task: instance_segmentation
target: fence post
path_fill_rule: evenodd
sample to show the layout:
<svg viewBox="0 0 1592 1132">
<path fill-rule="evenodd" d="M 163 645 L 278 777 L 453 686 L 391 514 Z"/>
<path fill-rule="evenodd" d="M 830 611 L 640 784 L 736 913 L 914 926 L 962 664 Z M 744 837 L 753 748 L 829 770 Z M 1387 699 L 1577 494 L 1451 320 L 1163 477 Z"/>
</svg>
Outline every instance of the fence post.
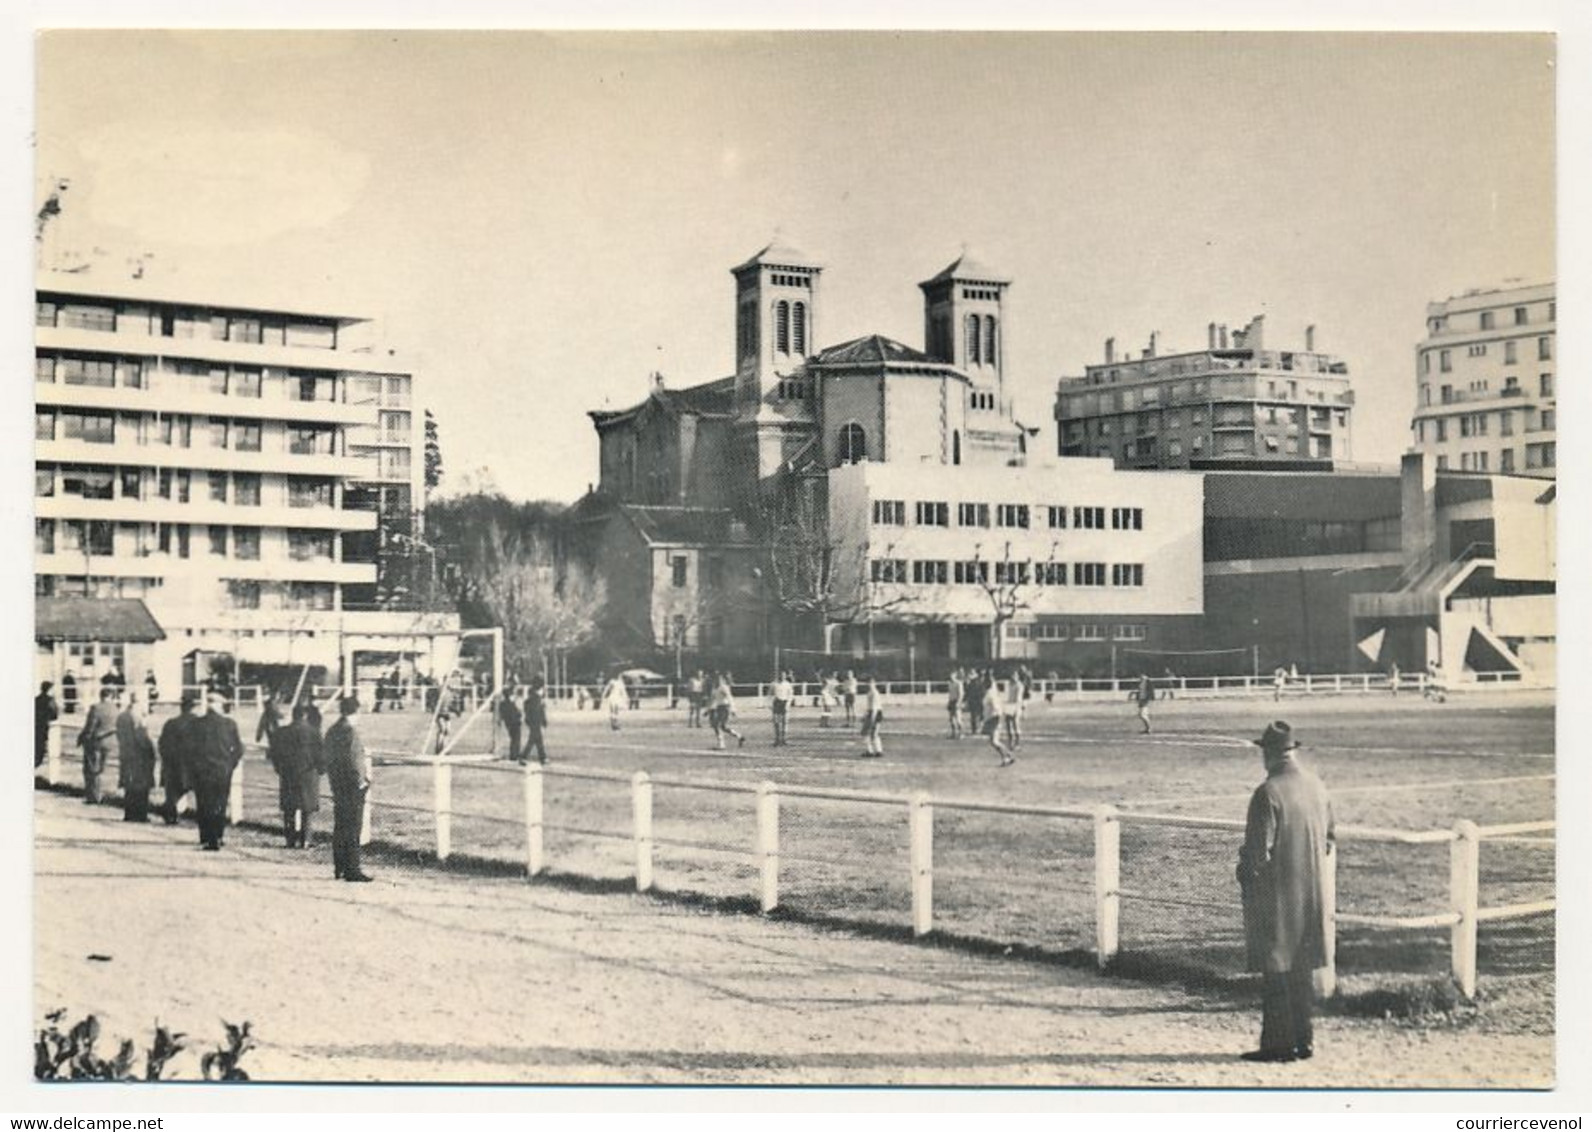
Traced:
<svg viewBox="0 0 1592 1132">
<path fill-rule="evenodd" d="M 1362 690 L 1368 694 L 1371 690 L 1371 678 L 1369 674 L 1362 675 Z"/>
<path fill-rule="evenodd" d="M 645 771 L 637 771 L 632 779 L 632 791 L 636 887 L 638 892 L 650 891 L 653 883 L 653 850 L 652 789 L 650 778 Z"/>
<path fill-rule="evenodd" d="M 760 870 L 760 909 L 765 914 L 771 912 L 778 906 L 779 858 L 779 824 L 780 808 L 779 797 L 773 783 L 764 781 L 758 785 L 756 807 L 756 852 Z"/>
<path fill-rule="evenodd" d="M 1120 838 L 1121 828 L 1117 807 L 1104 803 L 1096 809 L 1094 821 L 1095 913 L 1097 964 L 1104 969 L 1119 952 L 1120 881 Z"/>
<path fill-rule="evenodd" d="M 1334 692 L 1342 692 L 1342 674 L 1334 674 L 1333 678 L 1334 684 Z"/>
<path fill-rule="evenodd" d="M 244 771 L 245 758 L 241 754 L 231 776 L 228 802 L 228 820 L 235 825 L 244 819 L 243 799 Z"/>
<path fill-rule="evenodd" d="M 1336 912 L 1338 851 L 1334 842 L 1328 841 L 1323 868 L 1322 886 L 1324 931 L 1324 966 L 1318 977 L 1317 991 L 1322 999 L 1331 998 L 1336 993 Z"/>
<path fill-rule="evenodd" d="M 445 758 L 435 758 L 433 762 L 434 781 L 433 802 L 435 829 L 435 847 L 436 857 L 439 862 L 445 862 L 451 854 L 451 806 L 452 766 Z"/>
<path fill-rule="evenodd" d="M 1451 928 L 1451 962 L 1452 974 L 1465 998 L 1473 998 L 1476 990 L 1478 933 L 1477 914 L 1479 902 L 1479 840 L 1476 823 L 1462 819 L 1454 826 L 1455 838 L 1451 845 L 1450 893 L 1452 910 L 1460 918 Z"/>
<path fill-rule="evenodd" d="M 915 792 L 908 802 L 912 918 L 914 935 L 921 936 L 933 930 L 933 808 L 926 792 Z"/>
<path fill-rule="evenodd" d="M 538 763 L 526 762 L 524 769 L 524 791 L 527 877 L 534 878 L 545 869 L 543 836 L 544 804 L 543 769 Z"/>
<path fill-rule="evenodd" d="M 62 781 L 62 770 L 61 766 L 63 737 L 63 729 L 59 720 L 49 723 L 47 738 L 46 767 L 46 779 L 52 785 L 60 785 Z"/>
</svg>

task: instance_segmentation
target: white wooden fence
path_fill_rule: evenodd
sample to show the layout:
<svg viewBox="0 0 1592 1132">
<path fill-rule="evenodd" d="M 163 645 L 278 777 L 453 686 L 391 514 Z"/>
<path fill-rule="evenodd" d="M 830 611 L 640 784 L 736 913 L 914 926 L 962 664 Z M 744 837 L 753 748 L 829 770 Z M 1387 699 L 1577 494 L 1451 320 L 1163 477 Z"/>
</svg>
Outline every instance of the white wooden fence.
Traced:
<svg viewBox="0 0 1592 1132">
<path fill-rule="evenodd" d="M 636 890 L 648 892 L 654 884 L 653 787 L 658 786 L 754 796 L 755 818 L 747 856 L 756 873 L 758 906 L 766 913 L 780 907 L 781 848 L 780 814 L 786 799 L 812 799 L 903 810 L 907 818 L 908 879 L 913 933 L 921 937 L 934 931 L 934 825 L 937 811 L 1010 815 L 1088 823 L 1093 831 L 1094 951 L 1102 968 L 1120 954 L 1120 914 L 1123 901 L 1223 909 L 1240 915 L 1240 903 L 1161 895 L 1122 887 L 1121 831 L 1124 824 L 1227 831 L 1241 836 L 1246 825 L 1236 820 L 1121 810 L 1115 806 L 1046 806 L 809 786 L 693 779 L 605 770 L 528 764 L 522 768 L 476 757 L 423 759 L 394 756 L 388 762 L 432 766 L 436 858 L 444 862 L 452 854 L 452 776 L 463 769 L 523 775 L 525 871 L 530 879 L 547 871 L 545 781 L 549 777 L 628 785 L 631 803 L 630 838 Z M 1354 842 L 1450 846 L 1448 907 L 1442 912 L 1396 916 L 1351 913 L 1338 910 L 1337 851 L 1329 851 L 1325 885 L 1329 926 L 1324 993 L 1332 994 L 1336 984 L 1336 928 L 1343 925 L 1390 929 L 1450 928 L 1450 971 L 1464 996 L 1473 997 L 1477 986 L 1478 924 L 1553 913 L 1555 900 L 1488 906 L 1480 905 L 1479 849 L 1488 839 L 1521 840 L 1556 831 L 1552 820 L 1481 826 L 1464 819 L 1448 830 L 1406 830 L 1357 826 L 1338 826 L 1337 844 Z"/>
</svg>

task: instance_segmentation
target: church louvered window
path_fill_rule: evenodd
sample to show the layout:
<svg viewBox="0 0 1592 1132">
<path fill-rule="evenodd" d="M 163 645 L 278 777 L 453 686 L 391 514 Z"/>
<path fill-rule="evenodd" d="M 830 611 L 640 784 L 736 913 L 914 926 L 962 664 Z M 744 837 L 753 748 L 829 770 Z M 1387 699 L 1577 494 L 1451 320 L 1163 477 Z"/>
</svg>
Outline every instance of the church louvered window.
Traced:
<svg viewBox="0 0 1592 1132">
<path fill-rule="evenodd" d="M 970 314 L 966 317 L 965 328 L 965 342 L 966 364 L 971 365 L 977 365 L 980 361 L 980 323 L 977 315 Z"/>
<path fill-rule="evenodd" d="M 790 333 L 790 304 L 783 300 L 775 303 L 775 348 L 778 353 L 788 354 L 791 348 Z"/>
<path fill-rule="evenodd" d="M 806 323 L 806 305 L 802 302 L 793 303 L 792 317 L 792 342 L 794 353 L 800 356 L 805 356 L 807 332 Z"/>
<path fill-rule="evenodd" d="M 984 339 L 982 355 L 984 362 L 992 365 L 997 364 L 996 336 L 997 332 L 996 318 L 992 315 L 984 317 Z"/>
</svg>

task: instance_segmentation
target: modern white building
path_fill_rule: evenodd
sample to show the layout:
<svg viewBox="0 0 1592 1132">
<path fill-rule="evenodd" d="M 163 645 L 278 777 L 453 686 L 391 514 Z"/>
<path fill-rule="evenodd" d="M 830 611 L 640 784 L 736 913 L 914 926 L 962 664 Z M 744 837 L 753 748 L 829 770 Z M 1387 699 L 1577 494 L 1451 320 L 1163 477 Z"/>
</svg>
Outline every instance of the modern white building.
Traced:
<svg viewBox="0 0 1592 1132">
<path fill-rule="evenodd" d="M 1510 473 L 1544 477 L 1556 475 L 1556 401 L 1555 388 L 1556 288 L 1550 283 L 1493 290 L 1478 290 L 1427 305 L 1427 336 L 1417 347 L 1417 401 L 1412 423 L 1413 449 L 1435 459 L 1435 470 Z"/>
<path fill-rule="evenodd" d="M 375 344 L 368 320 L 356 315 L 214 293 L 185 293 L 145 279 L 55 272 L 41 274 L 37 282 L 35 580 L 39 597 L 140 599 L 166 633 L 150 664 L 167 687 L 202 674 L 210 656 L 228 656 L 241 663 L 319 664 L 333 673 L 363 650 L 394 658 L 431 653 L 430 634 L 457 628 L 457 618 L 380 608 L 378 560 L 383 526 L 408 523 L 423 497 L 412 371 Z M 67 663 L 92 680 L 108 661 L 102 649 L 65 641 L 53 645 L 55 672 Z"/>
<path fill-rule="evenodd" d="M 1149 647 L 1159 639 L 1158 626 L 1203 612 L 1203 478 L 1200 474 L 1117 470 L 1108 458 L 1078 458 L 1023 466 L 960 466 L 928 462 L 858 462 L 828 472 L 829 534 L 834 547 L 837 593 L 863 595 L 838 647 L 853 648 L 864 635 L 873 648 L 913 648 L 921 657 L 1022 657 L 1053 660 L 1110 646 Z"/>
</svg>

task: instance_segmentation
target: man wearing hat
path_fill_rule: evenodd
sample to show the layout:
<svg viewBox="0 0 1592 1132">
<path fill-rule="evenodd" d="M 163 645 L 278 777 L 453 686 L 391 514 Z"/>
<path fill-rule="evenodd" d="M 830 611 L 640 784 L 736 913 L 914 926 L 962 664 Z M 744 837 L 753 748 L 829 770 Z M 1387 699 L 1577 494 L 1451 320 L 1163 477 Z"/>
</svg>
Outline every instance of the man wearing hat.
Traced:
<svg viewBox="0 0 1592 1132">
<path fill-rule="evenodd" d="M 362 871 L 360 839 L 364 805 L 371 779 L 371 765 L 354 722 L 360 705 L 357 696 L 346 695 L 340 699 L 340 718 L 327 731 L 324 738 L 326 772 L 333 795 L 333 838 L 334 878 L 351 882 L 367 882 L 373 879 Z"/>
<path fill-rule="evenodd" d="M 197 799 L 200 843 L 205 850 L 216 851 L 221 847 L 227 822 L 227 806 L 233 773 L 242 756 L 241 737 L 235 720 L 225 713 L 226 697 L 218 691 L 211 691 L 205 701 L 196 704 L 187 746 L 185 770 Z"/>
<path fill-rule="evenodd" d="M 1247 1061 L 1284 1062 L 1313 1056 L 1312 1004 L 1314 970 L 1326 964 L 1325 873 L 1334 832 L 1330 801 L 1323 783 L 1300 764 L 1294 752 L 1299 748 L 1288 723 L 1280 720 L 1271 723 L 1256 743 L 1262 750 L 1267 776 L 1251 797 L 1237 873 L 1242 892 L 1249 969 L 1263 973 L 1263 1022 L 1259 1049 L 1242 1055 Z"/>
<path fill-rule="evenodd" d="M 100 776 L 110 759 L 117 755 L 116 739 L 117 693 L 115 687 L 107 685 L 101 688 L 99 702 L 90 707 L 79 734 L 78 743 L 83 753 L 84 801 L 89 804 L 99 803 L 101 796 Z"/>
</svg>

